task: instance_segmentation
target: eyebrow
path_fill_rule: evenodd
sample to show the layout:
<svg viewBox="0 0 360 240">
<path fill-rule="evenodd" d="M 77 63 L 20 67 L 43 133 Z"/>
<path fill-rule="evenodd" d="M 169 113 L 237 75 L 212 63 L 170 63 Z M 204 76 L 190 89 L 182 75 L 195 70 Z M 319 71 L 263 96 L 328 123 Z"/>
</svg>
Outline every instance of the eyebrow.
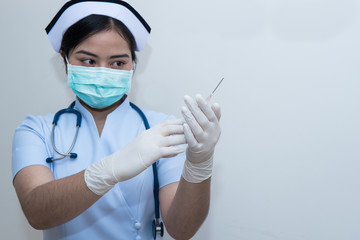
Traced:
<svg viewBox="0 0 360 240">
<path fill-rule="evenodd" d="M 121 55 L 116 55 L 110 56 L 110 59 L 121 58 L 125 58 L 123 57 L 128 58 L 129 58 L 131 57 L 127 54 L 119 54 Z"/>
<path fill-rule="evenodd" d="M 90 52 L 83 50 L 79 50 L 81 51 L 77 51 L 76 54 L 83 54 L 87 55 L 97 58 L 99 57 L 97 55 Z"/>
<path fill-rule="evenodd" d="M 87 51 L 83 50 L 80 50 L 75 53 L 77 54 L 83 54 L 87 55 L 97 58 L 99 57 L 97 55 Z M 109 57 L 109 59 L 122 58 L 129 58 L 131 57 L 127 54 L 122 54 L 118 55 L 114 55 Z"/>
</svg>

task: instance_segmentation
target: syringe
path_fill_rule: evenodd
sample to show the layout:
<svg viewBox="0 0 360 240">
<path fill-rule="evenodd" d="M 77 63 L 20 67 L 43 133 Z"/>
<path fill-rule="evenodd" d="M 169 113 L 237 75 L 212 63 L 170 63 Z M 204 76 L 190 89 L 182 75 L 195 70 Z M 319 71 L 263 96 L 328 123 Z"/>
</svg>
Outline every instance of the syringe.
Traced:
<svg viewBox="0 0 360 240">
<path fill-rule="evenodd" d="M 206 98 L 206 102 L 208 103 L 211 99 L 217 89 L 224 79 L 225 78 L 222 78 L 215 88 L 210 95 Z"/>
</svg>

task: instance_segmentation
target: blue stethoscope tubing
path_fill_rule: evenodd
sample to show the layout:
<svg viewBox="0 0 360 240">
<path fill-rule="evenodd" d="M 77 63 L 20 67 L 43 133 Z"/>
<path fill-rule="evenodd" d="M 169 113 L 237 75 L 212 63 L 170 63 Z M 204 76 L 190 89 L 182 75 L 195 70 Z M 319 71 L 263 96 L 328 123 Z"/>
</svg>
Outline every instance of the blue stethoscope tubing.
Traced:
<svg viewBox="0 0 360 240">
<path fill-rule="evenodd" d="M 57 158 L 49 157 L 46 160 L 46 162 L 49 163 L 62 159 L 68 156 L 73 159 L 77 158 L 77 154 L 72 152 L 71 151 L 75 144 L 78 134 L 79 129 L 81 125 L 82 117 L 80 112 L 74 109 L 75 101 L 67 108 L 59 111 L 54 115 L 54 118 L 52 124 L 53 125 L 52 130 L 51 137 L 52 145 L 56 153 L 62 156 Z M 75 114 L 77 118 L 76 125 L 76 131 L 71 145 L 66 153 L 62 153 L 56 148 L 55 143 L 55 128 L 61 115 L 67 113 L 71 114 Z M 152 165 L 153 174 L 154 182 L 154 190 L 153 188 L 154 193 L 155 213 L 155 218 L 152 224 L 152 232 L 155 240 L 158 233 L 162 237 L 164 233 L 164 227 L 162 222 L 160 218 L 159 199 L 159 186 L 157 166 L 155 161 Z M 146 116 L 140 108 L 131 102 L 130 101 L 130 106 L 138 113 L 142 120 L 144 124 L 146 130 L 150 129 L 150 126 Z"/>
<path fill-rule="evenodd" d="M 159 198 L 159 188 L 158 173 L 157 169 L 156 162 L 152 164 L 152 165 L 154 181 L 154 192 L 155 212 L 155 218 L 153 221 L 152 227 L 153 235 L 154 239 L 156 239 L 156 235 L 158 234 L 162 237 L 164 233 L 164 229 L 163 224 L 160 219 Z M 150 126 L 147 119 L 145 115 L 141 109 L 131 102 L 130 101 L 130 106 L 139 114 L 143 121 L 146 130 L 150 128 Z"/>
<path fill-rule="evenodd" d="M 50 157 L 47 158 L 45 162 L 50 163 L 54 161 L 60 160 L 68 156 L 71 158 L 77 158 L 77 154 L 75 153 L 70 153 L 73 148 L 75 144 L 78 134 L 82 119 L 82 116 L 78 110 L 73 109 L 75 102 L 73 102 L 68 108 L 58 111 L 54 116 L 53 122 L 52 123 L 53 127 L 52 125 L 51 139 L 52 145 L 56 153 L 58 153 L 61 157 L 56 158 Z M 75 135 L 73 139 L 73 141 L 71 145 L 66 153 L 62 153 L 56 148 L 55 141 L 55 128 L 61 115 L 67 113 L 74 114 L 77 116 L 76 129 Z"/>
</svg>

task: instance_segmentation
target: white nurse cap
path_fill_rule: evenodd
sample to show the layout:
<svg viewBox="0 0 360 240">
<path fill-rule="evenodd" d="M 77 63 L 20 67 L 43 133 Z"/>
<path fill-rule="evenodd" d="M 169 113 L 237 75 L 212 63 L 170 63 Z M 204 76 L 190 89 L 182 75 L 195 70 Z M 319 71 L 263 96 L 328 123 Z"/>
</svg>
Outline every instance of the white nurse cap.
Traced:
<svg viewBox="0 0 360 240">
<path fill-rule="evenodd" d="M 92 14 L 105 15 L 116 19 L 120 21 L 128 28 L 135 38 L 136 46 L 136 51 L 140 51 L 144 46 L 151 31 L 150 27 L 137 11 L 127 2 L 119 0 L 70 0 L 63 5 L 63 6 L 45 29 L 52 45 L 56 52 L 59 52 L 63 36 L 67 29 L 76 22 Z"/>
</svg>

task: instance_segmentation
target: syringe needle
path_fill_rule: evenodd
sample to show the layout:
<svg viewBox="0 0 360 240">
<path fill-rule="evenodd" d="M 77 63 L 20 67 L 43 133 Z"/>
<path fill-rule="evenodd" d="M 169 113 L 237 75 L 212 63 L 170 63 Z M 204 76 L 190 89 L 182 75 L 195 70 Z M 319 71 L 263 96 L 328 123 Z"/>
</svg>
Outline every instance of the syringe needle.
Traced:
<svg viewBox="0 0 360 240">
<path fill-rule="evenodd" d="M 206 98 L 206 102 L 208 103 L 211 99 L 217 89 L 224 79 L 225 78 L 222 78 L 215 88 L 210 95 Z"/>
</svg>

